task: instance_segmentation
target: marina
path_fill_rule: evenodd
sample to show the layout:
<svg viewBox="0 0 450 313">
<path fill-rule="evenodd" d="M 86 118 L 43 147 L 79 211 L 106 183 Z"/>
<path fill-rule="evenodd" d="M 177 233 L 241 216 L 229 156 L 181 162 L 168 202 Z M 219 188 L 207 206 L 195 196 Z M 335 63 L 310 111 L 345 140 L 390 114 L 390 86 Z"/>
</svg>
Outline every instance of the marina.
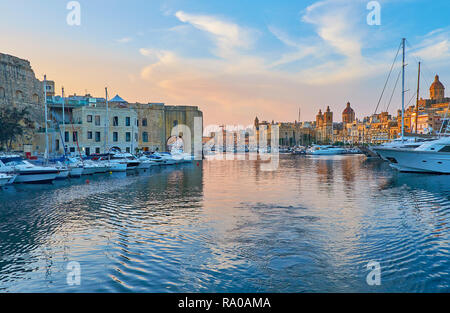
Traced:
<svg viewBox="0 0 450 313">
<path fill-rule="evenodd" d="M 176 166 L 152 167 L 150 171 L 138 171 L 91 175 L 87 184 L 84 177 L 39 185 L 15 184 L 0 192 L 0 246 L 2 253 L 0 265 L 0 290 L 11 292 L 248 292 L 373 292 L 375 287 L 377 292 L 450 292 L 449 234 L 448 227 L 450 200 L 450 181 L 447 175 L 400 173 L 390 168 L 387 162 L 367 159 L 361 155 L 311 156 L 281 155 L 279 170 L 272 172 L 261 171 L 261 161 L 238 160 L 226 161 L 209 160 Z M 382 286 L 370 286 L 366 283 L 367 263 L 371 260 L 381 262 Z M 66 284 L 66 265 L 71 261 L 80 262 L 82 273 L 81 287 Z"/>
<path fill-rule="evenodd" d="M 179 311 L 287 312 L 304 304 L 305 293 L 380 293 L 450 293 L 450 95 L 450 29 L 447 25 L 450 1 L 351 1 L 329 0 L 293 1 L 108 1 L 67 1 L 63 3 L 3 0 L 1 8 L 0 91 L 0 295 L 18 293 L 144 293 L 144 305 Z M 312 296 L 313 306 L 320 302 Z"/>
</svg>

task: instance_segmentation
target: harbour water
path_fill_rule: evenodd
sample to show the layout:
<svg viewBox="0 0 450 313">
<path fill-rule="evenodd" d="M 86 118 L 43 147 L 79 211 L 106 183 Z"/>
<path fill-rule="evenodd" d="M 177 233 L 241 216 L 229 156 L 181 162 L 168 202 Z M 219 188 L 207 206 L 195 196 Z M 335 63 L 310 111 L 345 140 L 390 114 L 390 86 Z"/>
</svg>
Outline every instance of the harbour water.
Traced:
<svg viewBox="0 0 450 313">
<path fill-rule="evenodd" d="M 379 160 L 367 160 L 360 155 L 311 157 L 282 155 L 278 171 L 261 171 L 261 161 L 207 161 L 131 174 L 101 175 L 58 182 L 48 185 L 15 185 L 0 191 L 0 291 L 15 292 L 393 292 L 450 292 L 450 286 L 450 176 L 397 173 Z M 367 265 L 371 261 L 380 262 L 381 284 L 371 286 L 365 281 L 369 271 Z M 81 270 L 81 285 L 68 285 L 68 262 L 79 262 Z"/>
</svg>

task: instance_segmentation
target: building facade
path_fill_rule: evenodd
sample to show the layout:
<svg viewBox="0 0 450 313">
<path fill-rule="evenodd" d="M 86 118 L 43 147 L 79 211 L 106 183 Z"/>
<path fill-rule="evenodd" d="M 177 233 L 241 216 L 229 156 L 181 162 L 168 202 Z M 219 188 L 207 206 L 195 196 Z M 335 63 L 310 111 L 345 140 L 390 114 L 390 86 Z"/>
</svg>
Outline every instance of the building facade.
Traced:
<svg viewBox="0 0 450 313">
<path fill-rule="evenodd" d="M 29 113 L 29 118 L 34 124 L 33 128 L 37 128 L 44 119 L 44 92 L 43 83 L 37 79 L 29 61 L 5 54 L 0 53 L 0 108 L 11 107 L 15 107 L 19 109 L 27 109 Z M 25 130 L 25 133 L 20 140 L 13 145 L 14 149 L 23 150 L 24 146 L 31 144 L 33 137 L 33 129 Z"/>
</svg>

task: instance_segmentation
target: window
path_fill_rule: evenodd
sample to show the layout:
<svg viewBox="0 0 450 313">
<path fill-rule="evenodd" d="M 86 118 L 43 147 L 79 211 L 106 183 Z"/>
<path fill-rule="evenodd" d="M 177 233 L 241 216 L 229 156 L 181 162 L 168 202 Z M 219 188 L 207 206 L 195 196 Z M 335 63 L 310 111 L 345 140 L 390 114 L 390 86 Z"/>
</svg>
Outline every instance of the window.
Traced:
<svg viewBox="0 0 450 313">
<path fill-rule="evenodd" d="M 69 142 L 70 138 L 69 137 L 69 132 L 66 131 L 64 135 L 64 140 L 66 143 Z"/>
<path fill-rule="evenodd" d="M 130 153 L 130 147 L 126 147 L 126 152 L 129 153 Z"/>
<path fill-rule="evenodd" d="M 142 126 L 145 127 L 147 126 L 147 120 L 145 117 L 142 121 Z"/>
<path fill-rule="evenodd" d="M 450 145 L 446 145 L 448 146 L 444 146 L 441 150 L 440 148 L 439 152 L 450 152 Z"/>
<path fill-rule="evenodd" d="M 16 99 L 20 101 L 24 100 L 23 99 L 23 92 L 19 90 L 17 90 L 16 93 Z"/>
<path fill-rule="evenodd" d="M 101 116 L 97 115 L 95 117 L 95 124 L 96 126 L 100 126 L 100 117 Z"/>
<path fill-rule="evenodd" d="M 87 134 L 87 139 L 89 140 L 93 138 L 93 134 L 92 131 L 88 131 Z"/>
<path fill-rule="evenodd" d="M 73 147 L 71 147 L 70 150 L 71 153 L 75 153 L 75 148 Z"/>
<path fill-rule="evenodd" d="M 124 126 L 130 126 L 131 125 L 131 121 L 130 117 L 126 117 L 126 125 Z"/>
<path fill-rule="evenodd" d="M 72 137 L 73 142 L 76 142 L 78 137 L 77 134 L 77 132 L 73 132 L 73 139 Z"/>
<path fill-rule="evenodd" d="M 99 132 L 95 132 L 95 140 L 96 142 L 100 142 L 101 140 L 101 133 Z"/>
<path fill-rule="evenodd" d="M 113 141 L 116 142 L 118 141 L 118 132 L 113 132 Z"/>
<path fill-rule="evenodd" d="M 34 94 L 33 97 L 33 103 L 38 104 L 39 104 L 39 96 L 36 94 Z M 1 98 L 1 94 L 0 96 Z"/>
<path fill-rule="evenodd" d="M 126 142 L 130 142 L 131 140 L 131 133 L 130 132 L 126 132 Z"/>
<path fill-rule="evenodd" d="M 142 135 L 142 141 L 144 142 L 148 142 L 148 133 L 147 132 L 143 132 Z"/>
<path fill-rule="evenodd" d="M 0 98 L 4 98 L 5 96 L 5 89 L 2 87 L 0 87 Z"/>
<path fill-rule="evenodd" d="M 100 149 L 98 146 L 96 149 L 95 147 L 96 154 L 99 154 L 100 153 Z"/>
<path fill-rule="evenodd" d="M 91 148 L 87 147 L 85 149 L 85 153 L 88 157 L 90 154 L 90 149 Z"/>
<path fill-rule="evenodd" d="M 134 140 L 137 141 L 138 141 L 138 133 L 135 133 Z"/>
<path fill-rule="evenodd" d="M 115 116 L 113 118 L 113 126 L 118 126 L 119 125 L 118 118 L 119 117 Z"/>
<path fill-rule="evenodd" d="M 87 121 L 88 123 L 92 123 L 92 115 L 87 115 Z"/>
<path fill-rule="evenodd" d="M 176 119 L 175 121 L 174 119 L 173 124 L 174 127 L 178 125 L 178 121 Z"/>
<path fill-rule="evenodd" d="M 60 143 L 59 139 L 56 139 L 55 142 L 56 146 L 56 150 L 59 151 L 60 149 Z"/>
</svg>

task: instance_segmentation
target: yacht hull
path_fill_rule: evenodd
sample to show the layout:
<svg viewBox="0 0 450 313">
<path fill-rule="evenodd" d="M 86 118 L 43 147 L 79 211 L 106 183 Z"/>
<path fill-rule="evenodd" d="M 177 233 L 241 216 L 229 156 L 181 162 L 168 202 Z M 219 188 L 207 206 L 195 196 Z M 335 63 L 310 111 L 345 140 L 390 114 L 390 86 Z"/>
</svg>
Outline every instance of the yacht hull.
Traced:
<svg viewBox="0 0 450 313">
<path fill-rule="evenodd" d="M 68 178 L 69 174 L 69 170 L 60 170 L 58 175 L 56 177 L 57 180 L 62 180 Z"/>
<path fill-rule="evenodd" d="M 111 172 L 125 172 L 127 169 L 127 164 L 125 163 L 111 163 Z"/>
<path fill-rule="evenodd" d="M 83 173 L 83 167 L 74 167 L 76 168 L 71 168 L 69 172 L 69 176 L 72 177 L 81 177 L 81 176 Z"/>
<path fill-rule="evenodd" d="M 407 150 L 392 148 L 377 148 L 376 151 L 379 154 L 390 163 L 391 167 L 403 172 L 439 173 L 450 174 L 450 153 L 444 153 L 427 151 Z"/>
<path fill-rule="evenodd" d="M 49 183 L 55 180 L 58 174 L 58 172 L 57 171 L 53 172 L 41 173 L 43 172 L 33 172 L 29 171 L 31 172 L 20 172 L 15 181 L 15 183 L 28 183 L 32 184 Z"/>
</svg>

